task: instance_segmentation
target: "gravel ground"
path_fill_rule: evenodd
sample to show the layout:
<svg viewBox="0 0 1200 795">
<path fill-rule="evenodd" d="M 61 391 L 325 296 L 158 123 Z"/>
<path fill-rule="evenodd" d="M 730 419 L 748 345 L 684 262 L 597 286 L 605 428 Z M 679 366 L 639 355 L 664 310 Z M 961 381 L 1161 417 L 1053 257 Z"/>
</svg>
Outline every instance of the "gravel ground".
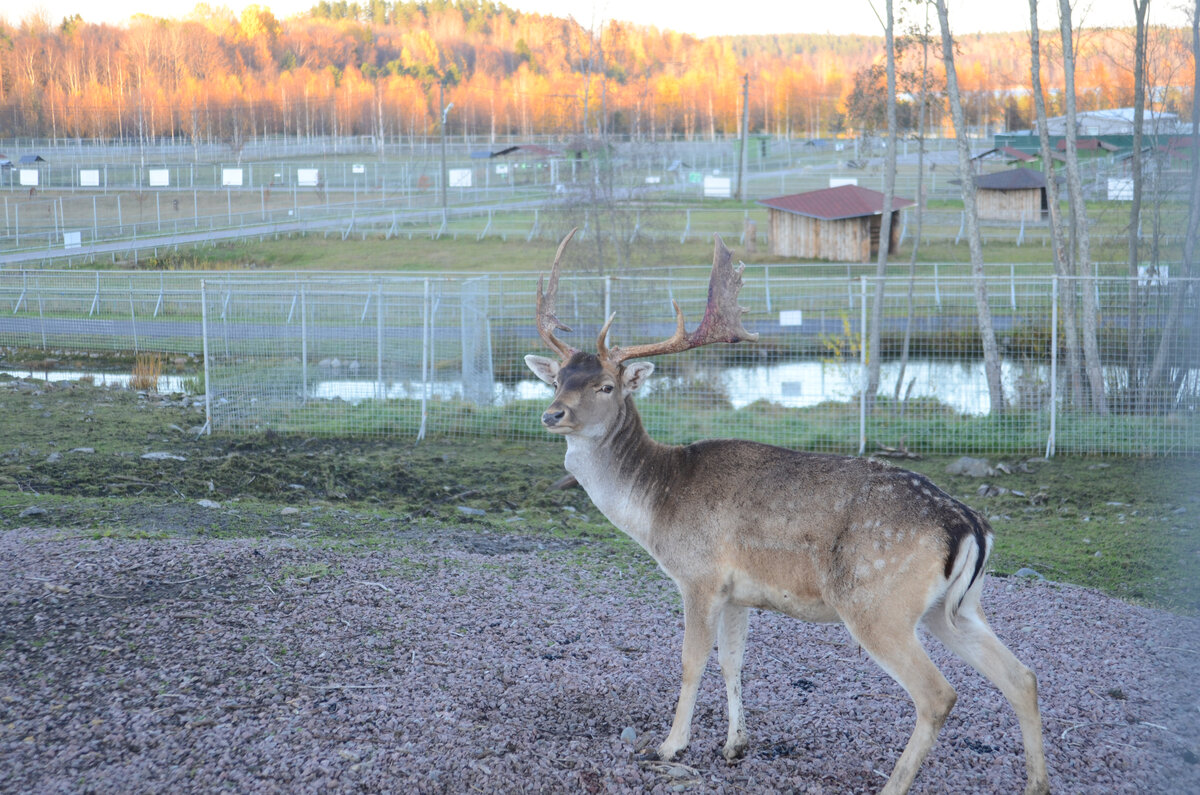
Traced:
<svg viewBox="0 0 1200 795">
<path fill-rule="evenodd" d="M 678 686 L 682 615 L 671 583 L 608 544 L 443 527 L 371 545 L 279 539 L 116 540 L 25 528 L 0 534 L 0 765 L 0 792 L 209 792 L 870 792 L 881 787 L 911 729 L 913 712 L 907 695 L 850 643 L 841 626 L 806 624 L 765 612 L 753 615 L 745 669 L 745 700 L 752 743 L 745 760 L 730 766 L 718 756 L 725 732 L 723 688 L 714 655 L 704 679 L 689 748 L 676 766 L 637 761 L 635 749 L 661 742 L 669 725 Z M 1130 605 L 1082 588 L 992 578 L 984 601 L 999 635 L 1039 674 L 1052 788 L 1059 793 L 1200 793 L 1200 703 L 1195 684 L 1200 641 L 1200 621 Z M 932 642 L 934 657 L 959 693 L 959 701 L 917 779 L 916 792 L 1016 792 L 1024 783 L 1021 745 L 1014 715 L 995 689 Z"/>
</svg>

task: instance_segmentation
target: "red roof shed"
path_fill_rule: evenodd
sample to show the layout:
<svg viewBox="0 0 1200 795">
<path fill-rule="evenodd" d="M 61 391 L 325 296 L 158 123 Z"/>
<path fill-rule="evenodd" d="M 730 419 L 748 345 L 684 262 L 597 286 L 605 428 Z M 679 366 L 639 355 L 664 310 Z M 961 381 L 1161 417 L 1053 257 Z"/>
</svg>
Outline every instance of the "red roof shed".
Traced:
<svg viewBox="0 0 1200 795">
<path fill-rule="evenodd" d="M 762 200 L 758 203 L 768 208 L 768 232 L 771 253 L 776 255 L 840 261 L 869 262 L 877 255 L 883 200 L 883 193 L 854 185 L 844 185 L 836 187 Z M 898 244 L 897 213 L 893 212 L 889 238 L 889 251 L 893 251 Z M 893 197 L 893 211 L 916 204 L 910 199 Z"/>
</svg>

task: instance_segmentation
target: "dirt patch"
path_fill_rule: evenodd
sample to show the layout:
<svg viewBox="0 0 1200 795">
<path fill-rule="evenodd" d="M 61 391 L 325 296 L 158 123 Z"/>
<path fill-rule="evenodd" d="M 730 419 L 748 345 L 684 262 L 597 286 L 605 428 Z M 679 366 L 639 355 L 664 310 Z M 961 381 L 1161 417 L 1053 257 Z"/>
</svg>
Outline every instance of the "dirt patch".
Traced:
<svg viewBox="0 0 1200 795">
<path fill-rule="evenodd" d="M 7 772 L 0 789 L 7 792 L 316 791 L 697 791 L 877 791 L 907 738 L 913 715 L 907 696 L 851 644 L 844 629 L 760 613 L 753 616 L 744 690 L 752 743 L 747 759 L 732 767 L 718 757 L 724 737 L 724 694 L 715 658 L 705 675 L 689 748 L 675 766 L 638 762 L 634 751 L 664 738 L 678 687 L 681 616 L 672 584 L 606 543 L 567 543 L 518 526 L 510 536 L 432 521 L 386 543 L 351 547 L 292 538 L 141 540 L 79 537 L 56 530 L 15 529 L 0 534 L 8 576 L 0 580 L 0 750 Z M 1195 679 L 1200 622 L 1138 607 L 1081 588 L 992 578 L 985 595 L 997 633 L 1038 672 L 1053 790 L 1091 794 L 1200 791 Z M 1018 792 L 1024 779 L 1016 717 L 994 688 L 931 642 L 931 651 L 961 696 L 917 782 L 916 792 Z"/>
</svg>

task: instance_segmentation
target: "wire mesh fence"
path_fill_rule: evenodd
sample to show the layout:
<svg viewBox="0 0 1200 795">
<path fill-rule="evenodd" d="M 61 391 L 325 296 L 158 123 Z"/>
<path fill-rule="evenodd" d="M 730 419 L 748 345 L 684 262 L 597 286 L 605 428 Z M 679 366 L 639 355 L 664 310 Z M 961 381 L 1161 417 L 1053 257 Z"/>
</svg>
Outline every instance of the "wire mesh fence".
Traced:
<svg viewBox="0 0 1200 795">
<path fill-rule="evenodd" d="M 1015 267 L 989 268 L 986 296 L 999 347 L 1002 406 L 994 405 L 984 364 L 974 283 L 967 276 L 890 277 L 883 292 L 879 351 L 864 349 L 875 280 L 802 276 L 799 269 L 747 267 L 740 303 L 747 307 L 746 327 L 760 334 L 758 343 L 710 347 L 656 359 L 657 371 L 638 401 L 644 422 L 654 437 L 673 443 L 729 435 L 811 450 L 851 453 L 885 447 L 922 453 L 1035 454 L 1069 453 L 1200 454 L 1200 283 L 1157 271 L 1136 279 L 1079 280 L 1020 275 Z M 203 358 L 210 430 L 219 433 L 275 432 L 377 436 L 413 440 L 431 436 L 543 438 L 538 420 L 552 393 L 524 367 L 524 354 L 544 352 L 532 321 L 536 274 L 461 275 L 194 273 L 0 271 L 0 345 L 39 349 L 52 359 L 80 351 L 157 351 Z M 666 338 L 674 331 L 672 301 L 678 301 L 692 327 L 702 317 L 708 281 L 693 270 L 667 270 L 626 275 L 563 274 L 558 315 L 576 331 L 566 336 L 576 348 L 590 349 L 604 317 L 617 313 L 610 341 L 632 343 Z M 1086 360 L 1083 289 L 1096 296 L 1094 363 Z M 873 400 L 862 400 L 872 355 L 880 365 Z"/>
</svg>

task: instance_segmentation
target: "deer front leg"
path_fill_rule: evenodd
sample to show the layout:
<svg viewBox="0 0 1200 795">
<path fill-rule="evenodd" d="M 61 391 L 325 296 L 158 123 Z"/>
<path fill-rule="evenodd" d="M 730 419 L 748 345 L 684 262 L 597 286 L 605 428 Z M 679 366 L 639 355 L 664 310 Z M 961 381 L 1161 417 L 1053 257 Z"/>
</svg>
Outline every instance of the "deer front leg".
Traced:
<svg viewBox="0 0 1200 795">
<path fill-rule="evenodd" d="M 680 695 L 669 735 L 657 751 L 661 760 L 670 761 L 687 746 L 690 738 L 690 726 L 701 676 L 714 643 L 716 618 L 720 607 L 716 602 L 714 590 L 684 592 L 684 636 L 682 652 L 682 679 Z"/>
<path fill-rule="evenodd" d="M 726 686 L 729 724 L 727 739 L 722 752 L 725 759 L 731 762 L 741 756 L 748 744 L 748 737 L 742 705 L 741 674 L 748 628 L 747 607 L 727 603 L 722 611 L 718 632 L 718 650 L 721 667 Z"/>
</svg>

